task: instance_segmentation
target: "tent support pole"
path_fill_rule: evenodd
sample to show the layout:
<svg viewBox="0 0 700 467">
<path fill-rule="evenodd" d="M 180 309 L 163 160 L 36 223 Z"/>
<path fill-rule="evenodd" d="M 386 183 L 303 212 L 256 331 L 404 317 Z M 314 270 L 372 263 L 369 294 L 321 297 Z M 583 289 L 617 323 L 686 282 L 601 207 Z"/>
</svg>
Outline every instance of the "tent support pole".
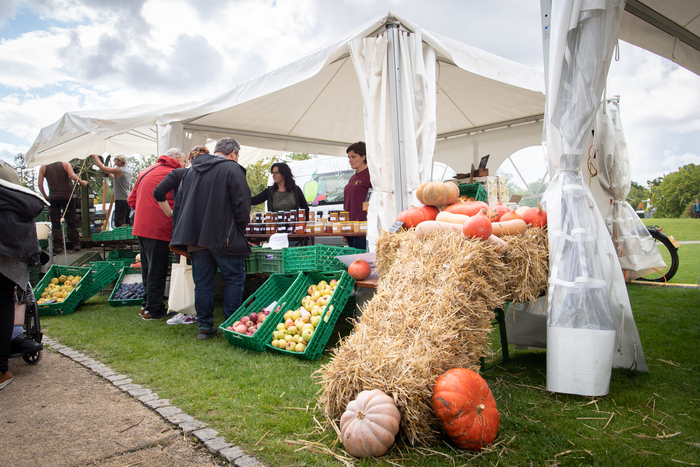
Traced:
<svg viewBox="0 0 700 467">
<path fill-rule="evenodd" d="M 402 109 L 403 105 L 403 98 L 401 90 L 400 73 L 401 63 L 399 45 L 399 24 L 387 24 L 388 36 L 388 52 L 392 126 L 395 190 L 396 214 L 408 208 L 408 193 L 405 160 L 405 153 Z"/>
</svg>

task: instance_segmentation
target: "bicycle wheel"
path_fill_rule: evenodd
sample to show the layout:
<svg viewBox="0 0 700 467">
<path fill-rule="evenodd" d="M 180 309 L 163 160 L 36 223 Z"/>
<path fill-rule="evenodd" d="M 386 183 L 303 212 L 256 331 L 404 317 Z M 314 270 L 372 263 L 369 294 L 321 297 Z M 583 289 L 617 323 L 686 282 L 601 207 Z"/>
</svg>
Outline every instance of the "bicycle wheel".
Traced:
<svg viewBox="0 0 700 467">
<path fill-rule="evenodd" d="M 638 278 L 637 280 L 656 282 L 667 282 L 671 280 L 678 270 L 679 260 L 677 249 L 665 234 L 654 229 L 647 229 L 656 242 L 656 244 L 664 260 L 669 267 L 665 270 L 654 272 L 648 275 Z"/>
</svg>

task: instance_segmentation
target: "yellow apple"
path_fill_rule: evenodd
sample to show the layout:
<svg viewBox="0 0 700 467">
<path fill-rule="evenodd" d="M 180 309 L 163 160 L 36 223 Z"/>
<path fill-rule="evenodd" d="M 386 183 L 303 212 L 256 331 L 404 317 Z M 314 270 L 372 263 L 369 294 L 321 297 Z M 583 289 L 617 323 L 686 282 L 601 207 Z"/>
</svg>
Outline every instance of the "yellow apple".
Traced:
<svg viewBox="0 0 700 467">
<path fill-rule="evenodd" d="M 311 299 L 314 301 L 318 301 L 318 300 L 322 295 L 320 291 L 316 290 L 311 296 Z"/>
<path fill-rule="evenodd" d="M 316 285 L 310 285 L 307 291 L 309 296 L 310 295 L 314 295 L 312 294 L 317 290 L 317 286 Z"/>
</svg>

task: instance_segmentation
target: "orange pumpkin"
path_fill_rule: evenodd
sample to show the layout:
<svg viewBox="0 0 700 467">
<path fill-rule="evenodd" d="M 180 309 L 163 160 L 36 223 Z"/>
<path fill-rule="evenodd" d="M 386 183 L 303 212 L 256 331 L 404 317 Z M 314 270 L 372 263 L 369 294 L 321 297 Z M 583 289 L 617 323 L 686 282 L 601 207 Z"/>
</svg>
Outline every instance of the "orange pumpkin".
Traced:
<svg viewBox="0 0 700 467">
<path fill-rule="evenodd" d="M 479 375 L 471 370 L 460 368 L 455 368 L 447 371 L 438 378 L 433 389 L 432 403 L 433 409 L 442 427 L 455 444 L 462 449 L 478 450 L 492 443 L 496 438 L 500 420 L 500 416 L 492 393 L 485 380 Z"/>
<path fill-rule="evenodd" d="M 516 210 L 511 210 L 511 211 L 502 215 L 499 222 L 504 222 L 512 220 L 523 220 L 522 216 L 515 211 Z"/>
<path fill-rule="evenodd" d="M 489 210 L 489 205 L 481 201 L 472 201 L 464 202 L 460 200 L 455 203 L 451 205 L 442 210 L 455 214 L 467 215 L 467 216 L 471 217 L 475 215 L 482 209 Z"/>
<path fill-rule="evenodd" d="M 420 185 L 415 192 L 417 199 L 423 204 L 427 206 L 445 206 L 455 203 L 459 197 L 459 188 L 455 183 L 447 182 L 427 182 Z"/>
<path fill-rule="evenodd" d="M 371 266 L 367 262 L 363 260 L 358 258 L 349 265 L 348 270 L 349 275 L 356 280 L 363 280 L 367 278 L 371 273 Z"/>
<path fill-rule="evenodd" d="M 462 231 L 464 235 L 470 238 L 478 238 L 486 240 L 491 236 L 493 229 L 492 223 L 491 222 L 486 215 L 486 212 L 482 209 L 481 211 L 465 222 L 464 222 Z"/>
<path fill-rule="evenodd" d="M 487 216 L 491 222 L 497 222 L 501 221 L 501 217 L 505 214 L 511 211 L 511 209 L 499 202 L 495 205 L 490 207 L 487 212 Z"/>
<path fill-rule="evenodd" d="M 547 213 L 543 209 L 540 203 L 538 202 L 536 207 L 532 207 L 528 209 L 524 212 L 522 216 L 524 221 L 529 224 L 533 227 L 543 227 L 547 225 Z"/>
<path fill-rule="evenodd" d="M 401 212 L 397 217 L 396 221 L 402 221 L 404 229 L 409 229 L 416 226 L 422 222 L 429 220 L 435 220 L 439 212 L 437 208 L 433 206 L 422 206 L 408 209 Z"/>
</svg>

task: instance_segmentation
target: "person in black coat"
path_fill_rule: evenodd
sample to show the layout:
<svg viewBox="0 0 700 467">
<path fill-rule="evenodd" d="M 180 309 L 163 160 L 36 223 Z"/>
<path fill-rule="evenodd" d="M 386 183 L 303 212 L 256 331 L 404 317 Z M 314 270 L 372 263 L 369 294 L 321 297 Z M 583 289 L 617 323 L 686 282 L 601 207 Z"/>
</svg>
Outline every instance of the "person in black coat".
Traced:
<svg viewBox="0 0 700 467">
<path fill-rule="evenodd" d="M 307 220 L 309 208 L 308 204 L 301 189 L 296 185 L 294 177 L 289 166 L 285 163 L 276 163 L 271 166 L 271 172 L 273 179 L 273 185 L 267 187 L 260 193 L 252 197 L 251 204 L 256 205 L 267 201 L 267 210 L 272 212 L 305 209 Z"/>
</svg>

